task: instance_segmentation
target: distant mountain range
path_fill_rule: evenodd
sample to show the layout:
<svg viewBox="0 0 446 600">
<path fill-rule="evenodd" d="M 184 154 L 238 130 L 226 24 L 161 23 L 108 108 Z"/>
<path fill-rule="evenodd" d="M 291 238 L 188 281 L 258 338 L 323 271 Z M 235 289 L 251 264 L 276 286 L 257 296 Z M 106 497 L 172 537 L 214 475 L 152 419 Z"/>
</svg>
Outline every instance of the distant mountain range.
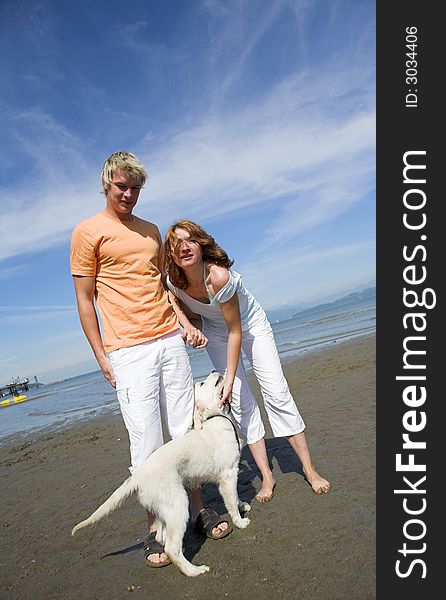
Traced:
<svg viewBox="0 0 446 600">
<path fill-rule="evenodd" d="M 362 301 L 372 303 L 376 302 L 376 287 L 370 287 L 359 291 L 353 292 L 333 301 L 309 306 L 305 306 L 297 304 L 266 311 L 270 322 L 276 322 L 296 317 L 297 315 L 302 316 L 306 314 L 314 314 L 320 311 L 324 311 L 327 307 L 336 308 L 348 308 L 349 305 L 357 305 L 357 303 Z"/>
<path fill-rule="evenodd" d="M 292 318 L 298 316 L 296 315 L 302 316 L 310 313 L 314 315 L 315 313 L 324 311 L 327 307 L 334 308 L 340 308 L 345 309 L 352 305 L 357 306 L 358 302 L 364 301 L 362 302 L 373 303 L 376 299 L 376 287 L 368 288 L 359 292 L 354 292 L 332 302 L 325 303 L 306 309 L 298 311 L 292 315 Z"/>
</svg>

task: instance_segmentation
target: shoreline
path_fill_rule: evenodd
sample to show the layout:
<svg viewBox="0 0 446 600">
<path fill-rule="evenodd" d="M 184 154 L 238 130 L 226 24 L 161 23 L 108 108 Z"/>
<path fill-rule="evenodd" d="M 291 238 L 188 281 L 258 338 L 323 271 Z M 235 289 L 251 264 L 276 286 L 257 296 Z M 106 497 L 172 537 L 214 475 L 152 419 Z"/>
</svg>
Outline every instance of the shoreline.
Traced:
<svg viewBox="0 0 446 600">
<path fill-rule="evenodd" d="M 129 453 L 127 433 L 119 413 L 75 423 L 71 428 L 10 445 L 2 450 L 0 461 L 2 519 L 1 582 L 5 595 L 12 600 L 45 600 L 49 598 L 114 600 L 122 598 L 132 591 L 136 598 L 150 597 L 155 600 L 173 597 L 198 598 L 234 598 L 326 600 L 349 598 L 375 599 L 375 335 L 367 335 L 283 361 L 284 371 L 297 404 L 307 425 L 306 434 L 317 471 L 332 482 L 332 492 L 317 497 L 303 478 L 300 464 L 286 440 L 272 437 L 269 425 L 265 419 L 267 451 L 277 485 L 272 502 L 261 505 L 253 499 L 260 487 L 259 473 L 246 446 L 242 452 L 238 484 L 240 497 L 252 505 L 250 526 L 244 530 L 235 530 L 224 540 L 214 541 L 201 538 L 189 527 L 184 542 L 187 556 L 194 564 L 208 564 L 211 572 L 196 578 L 186 578 L 172 566 L 162 569 L 150 569 L 144 565 L 142 546 L 145 528 L 145 515 L 136 498 L 130 498 L 115 512 L 94 527 L 71 537 L 71 527 L 98 507 L 128 476 Z M 224 515 L 225 509 L 215 486 L 204 486 L 205 503 Z M 259 401 L 259 390 L 255 381 L 252 387 Z"/>
<path fill-rule="evenodd" d="M 120 412 L 118 402 L 89 409 L 88 413 L 75 419 L 71 422 L 57 422 L 38 429 L 34 432 L 31 428 L 6 435 L 0 436 L 0 453 L 7 451 L 11 447 L 36 441 L 41 438 L 52 436 L 59 433 L 62 434 L 68 430 L 86 425 L 88 422 L 106 418 L 110 416 L 120 418 Z M 372 332 L 350 334 L 327 341 L 323 342 L 319 345 L 316 344 L 290 354 L 281 356 L 281 362 L 284 369 L 286 365 L 295 361 L 299 361 L 305 358 L 333 348 L 333 344 L 341 345 L 347 343 L 363 338 L 374 337 L 376 333 Z M 52 391 L 43 391 L 37 396 L 24 401 L 23 404 L 37 400 L 50 394 Z M 247 371 L 250 382 L 254 386 L 256 382 L 252 374 L 252 369 L 247 366 Z M 79 375 L 100 374 L 100 369 Z M 194 382 L 204 379 L 206 375 L 194 377 Z M 13 410 L 13 406 L 3 408 Z M 52 383 L 49 386 L 56 384 Z"/>
</svg>

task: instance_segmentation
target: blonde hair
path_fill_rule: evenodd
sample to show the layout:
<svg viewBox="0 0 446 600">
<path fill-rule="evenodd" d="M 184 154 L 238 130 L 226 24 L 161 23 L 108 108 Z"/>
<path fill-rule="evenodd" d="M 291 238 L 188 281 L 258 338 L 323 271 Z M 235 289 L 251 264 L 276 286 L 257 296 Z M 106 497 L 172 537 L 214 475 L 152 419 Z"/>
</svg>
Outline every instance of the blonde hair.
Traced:
<svg viewBox="0 0 446 600">
<path fill-rule="evenodd" d="M 189 220 L 178 220 L 168 228 L 164 242 L 164 270 L 168 274 L 171 281 L 177 288 L 184 289 L 187 287 L 187 281 L 182 268 L 177 265 L 174 260 L 174 256 L 180 242 L 175 233 L 175 229 L 179 228 L 187 231 L 192 239 L 199 244 L 202 252 L 203 260 L 223 267 L 230 268 L 234 261 L 229 258 L 227 253 L 215 241 L 201 226 Z"/>
<path fill-rule="evenodd" d="M 104 163 L 101 178 L 103 185 L 110 185 L 112 182 L 113 174 L 117 171 L 121 171 L 128 175 L 135 177 L 139 182 L 142 187 L 148 178 L 148 175 L 144 167 L 134 154 L 123 151 L 119 151 L 112 154 Z"/>
</svg>

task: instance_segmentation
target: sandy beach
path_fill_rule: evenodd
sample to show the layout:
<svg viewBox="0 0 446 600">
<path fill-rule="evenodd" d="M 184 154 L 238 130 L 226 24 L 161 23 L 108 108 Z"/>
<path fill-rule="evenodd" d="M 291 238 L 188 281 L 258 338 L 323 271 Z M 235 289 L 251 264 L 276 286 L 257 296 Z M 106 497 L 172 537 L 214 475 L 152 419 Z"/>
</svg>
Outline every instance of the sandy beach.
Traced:
<svg viewBox="0 0 446 600">
<path fill-rule="evenodd" d="M 258 472 L 247 448 L 243 449 L 240 466 L 239 495 L 252 506 L 250 526 L 244 530 L 235 529 L 226 539 L 215 541 L 202 538 L 189 527 L 184 542 L 186 555 L 195 564 L 208 564 L 210 572 L 196 578 L 186 578 L 173 565 L 160 569 L 150 569 L 144 565 L 142 542 L 145 531 L 145 514 L 135 498 L 128 499 L 122 507 L 92 528 L 70 536 L 72 526 L 85 518 L 128 476 L 129 452 L 127 434 L 120 415 L 89 421 L 65 431 L 4 448 L 0 459 L 2 528 L 1 551 L 1 597 L 9 600 L 149 598 L 153 600 L 190 599 L 370 600 L 375 598 L 375 336 L 368 336 L 341 343 L 334 343 L 327 349 L 301 356 L 284 363 L 284 370 L 292 392 L 307 425 L 307 435 L 316 469 L 332 483 L 332 492 L 317 497 L 303 478 L 299 462 L 285 439 L 273 439 L 266 420 L 268 453 L 277 485 L 273 501 L 261 505 L 253 498 L 260 487 Z M 215 486 L 205 486 L 206 503 L 222 514 L 225 510 Z M 259 400 L 258 386 L 253 385 Z"/>
</svg>

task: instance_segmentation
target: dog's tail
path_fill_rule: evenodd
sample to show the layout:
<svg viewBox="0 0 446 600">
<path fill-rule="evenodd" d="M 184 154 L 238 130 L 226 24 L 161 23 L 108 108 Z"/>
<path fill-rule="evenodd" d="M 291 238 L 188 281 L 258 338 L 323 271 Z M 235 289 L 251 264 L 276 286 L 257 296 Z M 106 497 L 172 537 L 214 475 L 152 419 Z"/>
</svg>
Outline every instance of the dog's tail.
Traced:
<svg viewBox="0 0 446 600">
<path fill-rule="evenodd" d="M 72 530 L 71 534 L 74 535 L 78 530 L 92 525 L 119 507 L 122 502 L 137 489 L 138 485 L 134 477 L 130 476 L 120 487 L 116 489 L 106 501 L 87 519 L 77 524 Z"/>
</svg>

